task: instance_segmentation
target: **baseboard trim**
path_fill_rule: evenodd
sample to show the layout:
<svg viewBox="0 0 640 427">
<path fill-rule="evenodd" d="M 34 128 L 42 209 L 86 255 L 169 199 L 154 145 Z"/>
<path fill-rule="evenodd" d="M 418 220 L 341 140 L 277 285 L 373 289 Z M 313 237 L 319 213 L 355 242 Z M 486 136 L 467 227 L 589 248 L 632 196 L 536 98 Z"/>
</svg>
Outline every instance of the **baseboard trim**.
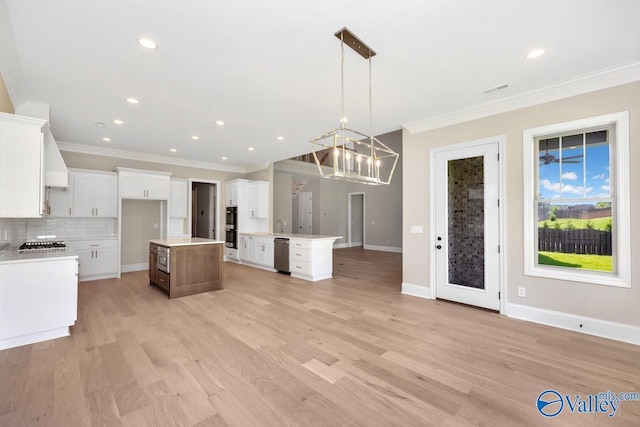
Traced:
<svg viewBox="0 0 640 427">
<path fill-rule="evenodd" d="M 348 243 L 334 243 L 333 248 L 336 249 L 347 248 L 352 247 L 352 245 Z"/>
<path fill-rule="evenodd" d="M 587 334 L 637 345 L 640 345 L 640 327 L 636 326 L 565 313 L 517 304 L 506 303 L 504 314 L 510 317 Z"/>
<path fill-rule="evenodd" d="M 34 333 L 21 336 L 8 338 L 0 340 L 0 350 L 3 350 L 44 341 L 64 337 L 70 335 L 70 330 L 68 326 L 57 328 L 52 330 Z"/>
<path fill-rule="evenodd" d="M 364 249 L 369 250 L 381 251 L 398 253 L 402 253 L 402 248 L 400 247 L 379 246 L 377 245 L 364 245 Z"/>
<path fill-rule="evenodd" d="M 148 263 L 137 263 L 139 264 L 134 264 L 122 265 L 121 267 L 121 271 L 122 273 L 131 272 L 137 271 L 148 270 Z"/>
<path fill-rule="evenodd" d="M 416 285 L 404 282 L 403 281 L 401 293 L 405 295 L 413 296 L 427 299 L 431 299 L 431 295 L 430 288 L 423 286 Z"/>
</svg>

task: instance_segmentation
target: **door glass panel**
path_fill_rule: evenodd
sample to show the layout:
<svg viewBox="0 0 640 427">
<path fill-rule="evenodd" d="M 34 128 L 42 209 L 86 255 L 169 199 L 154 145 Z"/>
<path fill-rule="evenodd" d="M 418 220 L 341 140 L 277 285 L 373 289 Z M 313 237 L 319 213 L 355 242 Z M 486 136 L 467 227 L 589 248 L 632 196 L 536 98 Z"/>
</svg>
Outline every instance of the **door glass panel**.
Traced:
<svg viewBox="0 0 640 427">
<path fill-rule="evenodd" d="M 448 204 L 448 283 L 480 289 L 485 289 L 484 254 L 484 167 L 483 156 L 452 160 L 448 160 L 448 188 L 447 192 Z"/>
</svg>

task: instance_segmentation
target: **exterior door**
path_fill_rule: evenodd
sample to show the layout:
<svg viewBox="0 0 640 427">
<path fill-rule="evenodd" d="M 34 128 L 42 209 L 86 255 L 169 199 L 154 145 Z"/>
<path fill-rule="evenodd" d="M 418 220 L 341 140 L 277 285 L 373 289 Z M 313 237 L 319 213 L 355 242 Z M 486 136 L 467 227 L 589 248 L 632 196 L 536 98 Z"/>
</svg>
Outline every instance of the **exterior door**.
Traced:
<svg viewBox="0 0 640 427">
<path fill-rule="evenodd" d="M 496 140 L 465 144 L 460 148 L 438 150 L 432 154 L 435 168 L 435 174 L 432 189 L 435 195 L 434 205 L 435 221 L 434 239 L 435 263 L 436 297 L 490 309 L 498 310 L 500 306 L 499 296 L 500 286 L 500 216 L 499 201 L 500 191 L 499 144 Z"/>
<path fill-rule="evenodd" d="M 299 234 L 312 234 L 312 192 L 300 192 L 298 198 L 299 196 Z"/>
</svg>

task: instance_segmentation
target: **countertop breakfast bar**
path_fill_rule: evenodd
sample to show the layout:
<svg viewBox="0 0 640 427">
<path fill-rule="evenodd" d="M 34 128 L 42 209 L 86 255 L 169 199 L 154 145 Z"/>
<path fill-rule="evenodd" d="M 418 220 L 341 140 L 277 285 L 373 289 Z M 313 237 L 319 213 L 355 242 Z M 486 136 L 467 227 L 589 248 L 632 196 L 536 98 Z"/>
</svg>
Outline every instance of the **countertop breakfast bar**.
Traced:
<svg viewBox="0 0 640 427">
<path fill-rule="evenodd" d="M 197 238 L 171 238 L 150 240 L 149 261 L 149 277 L 150 285 L 154 285 L 166 293 L 169 298 L 173 298 L 222 289 L 223 277 L 223 262 L 224 242 L 209 239 Z"/>
</svg>

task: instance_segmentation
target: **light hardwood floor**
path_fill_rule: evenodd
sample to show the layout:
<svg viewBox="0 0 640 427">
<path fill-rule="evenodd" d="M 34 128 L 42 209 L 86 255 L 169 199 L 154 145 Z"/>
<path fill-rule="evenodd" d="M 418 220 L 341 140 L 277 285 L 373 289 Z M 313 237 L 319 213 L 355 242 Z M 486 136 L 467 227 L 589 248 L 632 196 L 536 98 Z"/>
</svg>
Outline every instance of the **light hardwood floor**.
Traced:
<svg viewBox="0 0 640 427">
<path fill-rule="evenodd" d="M 0 425 L 122 426 L 295 426 L 407 426 L 640 425 L 640 402 L 622 402 L 613 420 L 604 415 L 562 413 L 551 421 L 536 412 L 536 397 L 546 389 L 582 396 L 603 391 L 637 391 L 640 384 L 640 350 L 635 346 L 506 318 L 497 314 L 460 305 L 400 295 L 401 254 L 365 251 L 359 248 L 334 250 L 334 279 L 312 283 L 279 274 L 226 263 L 224 290 L 168 300 L 164 294 L 148 285 L 147 272 L 127 273 L 120 279 L 80 283 L 78 320 L 69 337 L 0 352 Z"/>
</svg>

